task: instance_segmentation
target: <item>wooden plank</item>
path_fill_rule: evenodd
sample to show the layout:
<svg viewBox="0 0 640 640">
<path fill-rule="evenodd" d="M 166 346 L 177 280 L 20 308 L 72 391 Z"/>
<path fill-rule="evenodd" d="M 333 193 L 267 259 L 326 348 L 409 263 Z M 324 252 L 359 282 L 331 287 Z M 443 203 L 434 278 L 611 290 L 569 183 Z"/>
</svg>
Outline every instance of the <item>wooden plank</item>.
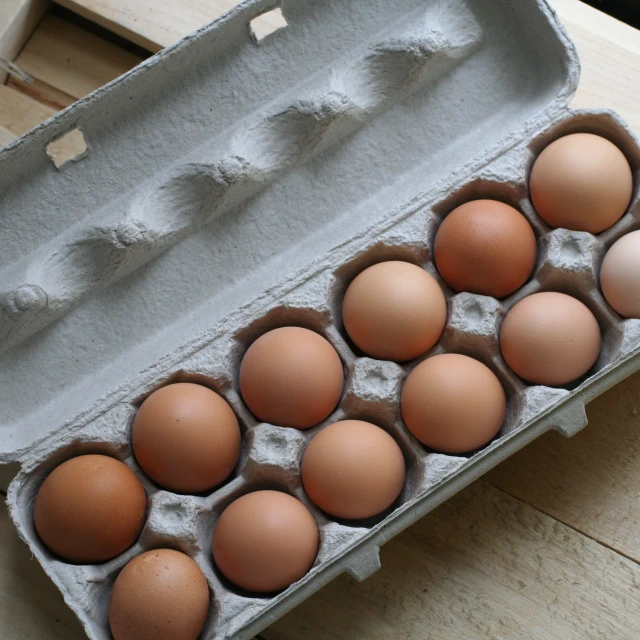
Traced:
<svg viewBox="0 0 640 640">
<path fill-rule="evenodd" d="M 66 607 L 59 591 L 44 573 L 37 561 L 31 557 L 28 547 L 20 540 L 8 516 L 3 497 L 0 506 L 0 637 L 4 640 L 86 640 L 86 636 L 70 609 Z"/>
<path fill-rule="evenodd" d="M 142 58 L 77 26 L 52 15 L 46 15 L 15 62 L 24 71 L 34 78 L 40 95 L 34 96 L 42 99 L 43 92 L 46 102 L 46 88 L 51 86 L 57 93 L 53 103 L 64 101 L 60 108 L 100 87 L 129 70 L 141 62 Z M 26 92 L 32 90 L 28 84 L 17 82 L 13 85 Z M 67 99 L 60 99 L 60 95 L 66 95 Z"/>
<path fill-rule="evenodd" d="M 55 0 L 60 4 L 149 50 L 155 52 L 174 43 L 189 33 L 215 19 L 236 5 L 240 0 L 213 0 L 209 2 L 198 0 L 182 0 L 178 2 L 169 2 L 159 3 L 152 0 L 138 0 L 134 3 L 127 0 Z"/>
<path fill-rule="evenodd" d="M 487 481 L 628 557 L 640 562 L 640 374 L 635 374 L 595 400 L 588 407 L 589 427 L 569 440 L 555 433 L 549 433 L 500 465 L 486 476 Z"/>
<path fill-rule="evenodd" d="M 640 635 L 640 610 L 631 604 L 637 602 L 640 566 L 482 482 L 475 483 L 391 541 L 382 550 L 382 570 L 361 584 L 343 575 L 261 634 L 267 640 L 340 640 L 360 638 L 370 640 L 498 638 L 516 640 L 582 640 L 586 638 L 637 639 Z"/>
<path fill-rule="evenodd" d="M 40 80 L 36 79 L 31 83 L 26 83 L 10 75 L 7 81 L 7 85 L 17 91 L 56 111 L 62 110 L 71 104 L 77 100 L 68 94 L 53 87 Z"/>
<path fill-rule="evenodd" d="M 44 14 L 49 4 L 48 0 L 1 0 L 0 5 L 0 56 L 10 61 L 14 60 Z M 7 73 L 0 70 L 0 85 L 6 80 Z"/>
<path fill-rule="evenodd" d="M 0 85 L 0 125 L 6 129 L 16 137 L 20 136 L 50 117 L 56 112 L 56 109 L 44 105 L 5 85 Z"/>
</svg>

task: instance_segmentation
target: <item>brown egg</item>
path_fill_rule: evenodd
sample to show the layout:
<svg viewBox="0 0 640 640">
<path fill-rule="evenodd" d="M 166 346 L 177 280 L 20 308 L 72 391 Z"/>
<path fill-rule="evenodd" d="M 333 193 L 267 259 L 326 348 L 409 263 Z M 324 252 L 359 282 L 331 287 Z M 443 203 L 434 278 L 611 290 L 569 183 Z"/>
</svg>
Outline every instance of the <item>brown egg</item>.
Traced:
<svg viewBox="0 0 640 640">
<path fill-rule="evenodd" d="M 34 507 L 34 524 L 40 539 L 51 551 L 67 561 L 84 564 L 105 562 L 124 552 L 136 541 L 144 524 L 147 506 L 146 494 L 139 480 L 127 466 L 115 459 L 102 455 L 83 455 L 66 461 L 53 470 L 43 482 L 36 497 Z"/>
<path fill-rule="evenodd" d="M 316 523 L 311 513 L 299 500 L 282 492 L 265 490 L 247 494 L 234 501 L 223 511 L 214 528 L 212 540 L 213 558 L 222 574 L 232 583 L 244 590 L 261 593 L 269 593 L 281 590 L 303 577 L 311 568 L 318 551 L 319 535 Z"/>
<path fill-rule="evenodd" d="M 513 306 L 504 319 L 500 335 L 500 343 L 503 356 L 507 364 L 519 376 L 530 383 L 552 386 L 564 385 L 587 373 L 597 360 L 601 345 L 601 335 L 598 323 L 591 311 L 581 302 L 571 296 L 554 292 L 543 292 L 526 297 Z"/>
<path fill-rule="evenodd" d="M 171 549 L 159 549 L 144 553 L 131 560 L 118 575 L 112 590 L 109 609 L 109 623 L 114 640 L 197 640 L 203 628 L 209 611 L 209 592 L 206 580 L 198 565 L 185 554 Z"/>
<path fill-rule="evenodd" d="M 427 359 L 418 365 L 407 377 L 401 394 L 401 409 L 403 418 L 409 430 L 420 442 L 437 451 L 456 454 L 472 451 L 488 443 L 499 431 L 504 421 L 506 412 L 506 396 L 500 381 L 488 367 L 473 358 L 457 354 L 442 354 Z"/>
<path fill-rule="evenodd" d="M 599 233 L 610 227 L 622 217 L 629 205 L 633 189 L 633 178 L 631 169 L 625 156 L 614 144 L 599 136 L 583 133 L 577 133 L 559 138 L 544 149 L 535 162 L 530 177 L 530 194 L 536 211 L 551 227 Z"/>
<path fill-rule="evenodd" d="M 609 250 L 606 254 L 601 268 L 600 279 L 601 288 L 609 304 L 622 316 L 628 318 L 640 318 L 640 231 L 635 231 L 620 238 Z"/>
<path fill-rule="evenodd" d="M 150 478 L 163 488 L 182 493 L 200 493 L 211 489 L 225 480 L 232 472 L 238 460 L 240 449 L 240 430 L 235 414 L 225 400 L 213 391 L 201 385 L 188 383 L 176 383 L 158 389 L 143 402 L 134 418 L 132 430 L 132 445 L 137 461 Z"/>
<path fill-rule="evenodd" d="M 405 462 L 400 448 L 396 442 L 387 432 L 373 424 L 358 420 L 345 420 L 330 425 L 314 436 L 306 448 L 301 465 L 301 472 L 304 488 L 311 499 L 320 509 L 333 516 L 346 519 L 364 519 L 378 514 L 390 506 L 398 497 L 404 485 L 405 477 Z"/>
<path fill-rule="evenodd" d="M 435 237 L 434 258 L 439 272 L 450 287 L 458 292 L 466 292 L 502 298 L 514 292 L 524 284 L 531 274 L 535 264 L 537 247 L 534 233 L 529 223 L 521 213 L 509 205 L 493 200 L 477 200 L 463 204 L 452 211 L 443 221 Z"/>
<path fill-rule="evenodd" d="M 376 264 L 360 273 L 349 286 L 344 297 L 342 315 L 345 329 L 354 343 L 368 355 L 374 358 L 401 362 L 420 356 L 433 347 L 442 334 L 446 321 L 446 303 L 443 293 L 435 279 L 423 269 L 411 263 L 399 261 L 389 261 Z"/>
<path fill-rule="evenodd" d="M 242 396 L 249 409 L 258 419 L 275 425 L 305 429 L 321 422 L 334 410 L 340 399 L 344 381 L 343 367 L 337 352 L 327 340 L 315 332 L 299 327 L 283 327 L 269 332 L 257 339 L 249 348 L 242 361 L 239 379 Z"/>
</svg>

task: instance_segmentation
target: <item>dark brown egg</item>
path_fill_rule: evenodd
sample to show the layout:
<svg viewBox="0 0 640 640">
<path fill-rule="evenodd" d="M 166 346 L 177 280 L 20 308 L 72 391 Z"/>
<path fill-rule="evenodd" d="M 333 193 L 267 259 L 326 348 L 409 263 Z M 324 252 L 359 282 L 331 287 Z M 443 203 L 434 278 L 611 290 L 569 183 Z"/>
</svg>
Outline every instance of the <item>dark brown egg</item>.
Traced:
<svg viewBox="0 0 640 640">
<path fill-rule="evenodd" d="M 49 474 L 38 491 L 34 506 L 34 524 L 39 537 L 50 550 L 65 560 L 77 563 L 102 563 L 122 553 L 136 541 L 144 524 L 147 506 L 146 494 L 138 478 L 127 466 L 115 459 L 102 455 L 83 455 L 64 462 Z"/>
<path fill-rule="evenodd" d="M 490 296 L 500 299 L 511 294 L 521 287 L 530 276 L 535 265 L 537 246 L 533 229 L 525 217 L 513 207 L 495 200 L 476 200 L 461 205 L 448 214 L 442 223 L 435 238 L 434 255 L 438 270 L 449 286 L 457 292 L 467 292 Z"/>
</svg>

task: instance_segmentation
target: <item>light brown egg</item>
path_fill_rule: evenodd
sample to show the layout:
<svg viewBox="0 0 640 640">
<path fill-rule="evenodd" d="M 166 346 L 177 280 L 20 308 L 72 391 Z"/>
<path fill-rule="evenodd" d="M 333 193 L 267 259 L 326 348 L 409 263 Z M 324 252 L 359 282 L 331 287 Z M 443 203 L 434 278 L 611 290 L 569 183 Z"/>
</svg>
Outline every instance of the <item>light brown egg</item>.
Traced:
<svg viewBox="0 0 640 640">
<path fill-rule="evenodd" d="M 239 380 L 242 396 L 249 409 L 259 420 L 276 425 L 306 429 L 324 420 L 334 410 L 340 399 L 344 381 L 343 367 L 339 357 L 333 346 L 322 336 L 310 330 L 298 327 L 283 327 L 264 334 L 249 347 L 241 363 Z"/>
<path fill-rule="evenodd" d="M 34 522 L 37 533 L 44 544 L 54 553 L 67 561 L 84 564 L 105 562 L 124 552 L 136 541 L 144 525 L 147 506 L 146 494 L 139 480 L 126 465 L 110 457 L 102 455 L 83 455 L 71 459 L 56 467 L 47 477 L 39 489 L 34 506 Z"/>
<path fill-rule="evenodd" d="M 132 445 L 137 461 L 150 478 L 163 488 L 182 493 L 200 493 L 211 489 L 225 480 L 232 472 L 238 460 L 240 449 L 240 430 L 235 414 L 225 400 L 213 391 L 201 385 L 188 383 L 176 383 L 158 389 L 143 402 L 134 419 L 132 429 Z"/>
<path fill-rule="evenodd" d="M 640 318 L 640 231 L 635 231 L 620 238 L 609 250 L 606 254 L 602 266 L 600 276 L 600 282 L 603 294 L 611 306 L 622 316 L 628 318 Z"/>
<path fill-rule="evenodd" d="M 358 420 L 345 420 L 330 425 L 315 435 L 306 448 L 301 465 L 301 472 L 304 488 L 311 499 L 320 509 L 333 516 L 346 519 L 364 519 L 378 514 L 388 508 L 400 494 L 405 482 L 405 464 L 402 452 L 395 440 L 384 430 L 370 423 Z"/>
<path fill-rule="evenodd" d="M 427 359 L 418 365 L 407 377 L 401 394 L 401 410 L 404 421 L 411 433 L 423 444 L 437 451 L 455 454 L 469 452 L 487 444 L 499 431 L 504 421 L 506 412 L 506 397 L 502 385 L 494 373 L 482 363 L 472 358 L 457 354 L 442 354 Z"/>
<path fill-rule="evenodd" d="M 493 200 L 476 200 L 461 205 L 446 216 L 435 237 L 434 256 L 438 270 L 449 286 L 457 292 L 468 292 L 490 296 L 500 299 L 516 291 L 527 281 L 535 265 L 537 248 L 535 235 L 529 223 L 521 213 L 509 205 Z"/>
<path fill-rule="evenodd" d="M 621 218 L 629 206 L 633 189 L 633 178 L 631 168 L 623 153 L 612 143 L 606 139 L 592 134 L 578 133 L 559 138 L 544 149 L 535 162 L 530 177 L 530 194 L 536 211 L 551 227 L 599 233 L 610 227 Z"/>
<path fill-rule="evenodd" d="M 171 549 L 157 549 L 141 554 L 130 561 L 118 575 L 112 590 L 109 609 L 109 623 L 114 640 L 196 640 L 202 631 L 208 614 L 210 597 L 206 579 L 197 564 L 185 554 Z"/>
<path fill-rule="evenodd" d="M 568 295 L 554 292 L 543 292 L 528 296 L 513 306 L 504 319 L 500 334 L 500 343 L 503 356 L 507 364 L 518 376 L 531 383 L 550 386 L 560 386 L 573 381 L 585 374 L 596 363 L 601 347 L 601 332 L 597 321 L 593 314 L 583 303 Z"/>
<path fill-rule="evenodd" d="M 374 358 L 401 362 L 420 356 L 433 347 L 442 334 L 446 321 L 446 300 L 436 280 L 423 269 L 411 263 L 399 261 L 389 261 L 376 264 L 360 273 L 349 286 L 344 297 L 342 315 L 345 329 L 352 340 L 363 352 Z"/>
<path fill-rule="evenodd" d="M 212 551 L 214 560 L 220 571 L 230 582 L 247 591 L 266 593 L 280 591 L 301 578 L 310 570 L 318 551 L 319 535 L 316 523 L 310 511 L 297 499 L 287 494 L 276 491 L 264 490 L 247 494 L 232 502 L 223 512 L 215 525 L 212 540 Z"/>
</svg>

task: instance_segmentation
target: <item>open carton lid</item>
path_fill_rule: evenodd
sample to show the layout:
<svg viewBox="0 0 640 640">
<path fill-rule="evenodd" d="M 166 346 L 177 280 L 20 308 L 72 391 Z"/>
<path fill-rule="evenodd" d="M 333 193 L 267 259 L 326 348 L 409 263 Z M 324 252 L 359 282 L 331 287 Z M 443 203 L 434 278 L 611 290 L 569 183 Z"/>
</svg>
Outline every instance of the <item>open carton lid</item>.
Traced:
<svg viewBox="0 0 640 640">
<path fill-rule="evenodd" d="M 128 402 L 141 372 L 175 372 L 181 358 L 198 350 L 222 330 L 224 318 L 286 280 L 336 265 L 321 264 L 328 252 L 385 218 L 400 219 L 418 208 L 431 205 L 444 186 L 457 183 L 564 113 L 578 85 L 579 67 L 576 51 L 545 0 L 283 0 L 280 6 L 288 25 L 258 41 L 249 22 L 274 7 L 272 0 L 250 0 L 50 119 L 0 153 L 0 462 L 19 461 L 35 443 L 66 426 L 84 424 L 119 402 Z M 57 168 L 46 153 L 47 145 L 75 128 L 81 131 L 88 148 L 83 155 Z"/>
</svg>

